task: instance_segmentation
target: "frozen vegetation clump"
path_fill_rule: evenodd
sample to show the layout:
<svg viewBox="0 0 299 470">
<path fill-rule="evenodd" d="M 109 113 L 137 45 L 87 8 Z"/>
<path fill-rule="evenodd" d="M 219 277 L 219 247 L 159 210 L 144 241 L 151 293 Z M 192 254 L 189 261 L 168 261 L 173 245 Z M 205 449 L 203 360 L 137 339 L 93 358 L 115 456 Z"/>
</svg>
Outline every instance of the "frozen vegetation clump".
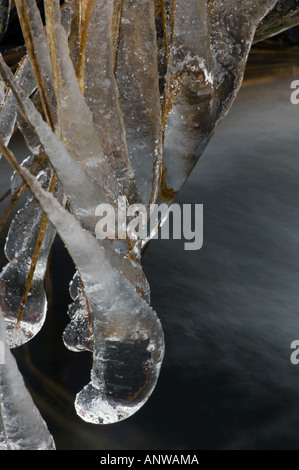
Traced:
<svg viewBox="0 0 299 470">
<path fill-rule="evenodd" d="M 27 189 L 32 193 L 12 221 L 4 249 L 7 263 L 0 275 L 0 338 L 5 345 L 5 364 L 0 365 L 0 449 L 54 449 L 54 442 L 27 391 L 9 349 L 22 345 L 35 336 L 43 325 L 47 310 L 47 302 L 44 284 L 49 254 L 56 234 L 63 240 L 77 268 L 69 290 L 73 301 L 68 310 L 70 322 L 62 337 L 66 347 L 75 352 L 89 351 L 94 355 L 90 382 L 76 395 L 75 406 L 78 415 L 87 422 L 98 424 L 115 423 L 131 416 L 146 402 L 155 388 L 164 356 L 164 342 L 162 326 L 150 303 L 150 289 L 141 265 L 143 245 L 128 238 L 110 241 L 96 239 L 96 207 L 105 203 L 117 207 L 119 197 L 126 197 L 128 206 L 136 204 L 172 203 L 201 155 L 220 121 L 228 111 L 241 85 L 248 55 L 252 43 L 298 23 L 299 2 L 269 0 L 71 0 L 62 3 L 57 0 L 44 0 L 45 22 L 34 0 L 14 0 L 26 45 L 26 53 L 14 73 L 0 56 L 0 76 L 6 90 L 0 113 L 0 151 L 16 171 L 10 183 L 10 204 L 0 220 L 0 230 L 4 227 L 10 211 Z M 29 152 L 20 165 L 8 147 L 15 128 L 23 134 Z M 0 4 L 1 38 L 7 25 L 10 2 L 1 0 Z"/>
</svg>

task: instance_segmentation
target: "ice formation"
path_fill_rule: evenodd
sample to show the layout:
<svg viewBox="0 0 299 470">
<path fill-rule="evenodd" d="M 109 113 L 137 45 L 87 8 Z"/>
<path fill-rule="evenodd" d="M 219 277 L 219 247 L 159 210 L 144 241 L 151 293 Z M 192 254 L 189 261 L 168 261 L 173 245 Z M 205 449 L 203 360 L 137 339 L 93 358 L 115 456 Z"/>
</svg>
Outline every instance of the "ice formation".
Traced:
<svg viewBox="0 0 299 470">
<path fill-rule="evenodd" d="M 70 0 L 61 7 L 58 0 L 44 0 L 45 25 L 35 2 L 31 0 L 15 0 L 27 50 L 14 76 L 1 56 L 0 61 L 1 76 L 8 89 L 0 114 L 0 150 L 16 172 L 11 183 L 12 202 L 16 201 L 28 186 L 33 195 L 16 214 L 11 226 L 5 248 L 8 261 L 0 276 L 0 316 L 5 318 L 9 347 L 17 347 L 30 339 L 40 330 L 45 318 L 47 305 L 44 284 L 48 257 L 56 231 L 64 242 L 77 268 L 70 289 L 73 302 L 68 311 L 70 322 L 63 335 L 64 344 L 73 351 L 89 350 L 94 355 L 90 382 L 77 395 L 75 405 L 78 415 L 88 422 L 103 424 L 118 422 L 134 414 L 149 398 L 157 382 L 164 355 L 164 338 L 160 321 L 150 305 L 150 288 L 141 267 L 142 248 L 130 240 L 101 241 L 95 237 L 96 207 L 103 202 L 117 206 L 118 196 L 126 196 L 128 204 L 141 203 L 148 205 L 160 201 L 171 203 L 182 187 L 222 118 L 228 111 L 240 87 L 249 51 L 253 41 L 271 35 L 274 28 L 283 29 L 298 22 L 299 2 L 270 0 L 201 0 Z M 15 418 L 3 414 L 7 401 L 6 380 L 15 380 L 16 393 L 25 394 L 9 352 L 7 353 L 12 369 L 10 378 L 0 374 L 0 409 L 7 422 L 0 423 L 0 440 Z M 31 155 L 20 165 L 7 147 L 16 125 L 22 133 Z M 43 430 L 40 446 L 51 446 L 51 439 Z M 31 404 L 28 413 L 37 416 Z"/>
<path fill-rule="evenodd" d="M 1 311 L 5 318 L 7 327 L 8 343 L 10 347 L 17 347 L 30 340 L 41 328 L 45 320 L 47 304 L 44 282 L 49 253 L 56 233 L 53 227 L 48 223 L 41 209 L 34 199 L 30 198 L 14 218 L 10 228 L 5 247 L 5 253 L 9 263 L 5 266 L 0 275 L 0 281 Z M 51 183 L 52 168 L 47 168 L 36 176 L 47 189 Z M 27 281 L 39 239 L 40 247 L 35 262 L 35 270 L 30 285 L 30 290 L 25 297 Z M 22 314 L 20 323 L 20 307 Z M 15 313 L 19 311 L 17 319 Z"/>
<path fill-rule="evenodd" d="M 18 369 L 16 362 L 7 344 L 6 339 L 5 322 L 0 312 L 0 341 L 5 345 L 4 352 L 5 364 L 0 364 L 0 450 L 55 450 L 55 445 L 53 439 L 48 430 L 46 425 L 26 388 L 21 374 Z"/>
</svg>

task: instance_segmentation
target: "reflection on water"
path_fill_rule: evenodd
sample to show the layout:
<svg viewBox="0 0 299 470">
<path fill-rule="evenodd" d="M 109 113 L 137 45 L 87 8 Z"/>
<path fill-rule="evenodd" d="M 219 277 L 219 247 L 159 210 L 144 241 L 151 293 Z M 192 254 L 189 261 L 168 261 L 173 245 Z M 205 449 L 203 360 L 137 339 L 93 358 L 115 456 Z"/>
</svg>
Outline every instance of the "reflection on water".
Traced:
<svg viewBox="0 0 299 470">
<path fill-rule="evenodd" d="M 276 80 L 279 78 L 285 78 L 291 75 L 299 76 L 299 46 L 287 47 L 276 42 L 273 48 L 273 41 L 266 41 L 256 45 L 252 48 L 247 67 L 243 86 L 247 86 L 254 83 Z"/>
<path fill-rule="evenodd" d="M 15 352 L 34 398 L 54 435 L 58 449 L 65 449 L 271 449 L 299 449 L 299 369 L 290 364 L 290 343 L 299 337 L 299 200 L 298 107 L 290 104 L 290 82 L 299 78 L 296 49 L 295 58 L 260 60 L 258 54 L 252 57 L 245 84 L 229 115 L 222 124 L 178 199 L 178 203 L 204 203 L 204 246 L 199 252 L 184 252 L 184 241 L 153 241 L 145 254 L 144 267 L 152 288 L 152 302 L 162 321 L 166 338 L 166 358 L 159 383 L 151 399 L 133 418 L 116 425 L 99 427 L 82 422 L 75 414 L 73 404 L 75 394 L 88 382 L 91 359 L 88 353 L 75 354 L 65 349 L 60 336 L 67 323 L 68 283 L 73 273 L 73 267 L 62 244 L 57 240 L 52 258 L 53 294 L 52 306 L 44 329 L 33 341 Z"/>
</svg>

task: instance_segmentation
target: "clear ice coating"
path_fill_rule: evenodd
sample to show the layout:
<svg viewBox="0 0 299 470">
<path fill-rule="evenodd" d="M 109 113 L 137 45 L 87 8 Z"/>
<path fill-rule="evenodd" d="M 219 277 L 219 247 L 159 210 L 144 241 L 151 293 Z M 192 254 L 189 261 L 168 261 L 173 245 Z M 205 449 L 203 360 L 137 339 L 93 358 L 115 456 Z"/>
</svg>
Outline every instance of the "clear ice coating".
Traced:
<svg viewBox="0 0 299 470">
<path fill-rule="evenodd" d="M 169 6 L 168 23 L 166 27 L 171 30 L 168 55 L 164 95 L 165 101 L 164 111 L 165 131 L 164 154 L 164 173 L 161 186 L 160 197 L 164 200 L 170 202 L 175 198 L 201 155 L 220 122 L 230 108 L 241 85 L 248 56 L 257 26 L 260 22 L 275 6 L 278 0 L 259 1 L 255 2 L 237 0 L 229 2 L 225 0 L 209 1 L 185 0 L 187 1 L 168 2 Z"/>
<path fill-rule="evenodd" d="M 11 226 L 5 249 L 9 262 L 0 275 L 0 310 L 6 318 L 9 346 L 16 346 L 30 339 L 42 326 L 47 311 L 43 281 L 50 247 L 57 230 L 78 268 L 69 290 L 73 301 L 68 310 L 70 321 L 63 335 L 64 344 L 72 351 L 90 351 L 93 356 L 91 380 L 77 395 L 75 405 L 78 415 L 87 422 L 105 424 L 121 421 L 136 412 L 150 396 L 157 382 L 164 355 L 164 338 L 160 321 L 150 305 L 150 289 L 141 265 L 141 250 L 127 240 L 116 242 L 96 240 L 96 207 L 103 202 L 116 206 L 118 196 L 126 196 L 129 204 L 140 202 L 147 204 L 162 200 L 170 204 L 175 198 L 204 150 L 218 124 L 228 111 L 241 85 L 251 43 L 299 22 L 299 6 L 296 0 L 140 0 L 69 0 L 61 9 L 59 0 L 44 0 L 45 27 L 36 4 L 30 0 L 15 0 L 28 52 L 14 76 L 0 57 L 1 76 L 9 88 L 0 113 L 0 149 L 26 183 L 34 196 L 17 214 Z M 22 133 L 33 157 L 20 166 L 6 147 L 16 124 Z M 45 211 L 49 220 L 31 285 L 24 306 L 22 301 L 35 248 Z M 49 194 L 49 179 L 54 171 L 61 185 L 62 193 Z M 0 446 L 9 446 L 5 440 L 7 422 L 0 420 Z M 14 176 L 12 184 L 13 195 L 22 181 Z M 61 203 L 64 196 L 68 203 L 68 211 Z M 7 398 L 0 388 L 3 404 Z M 40 158 L 43 166 L 35 165 Z"/>
<path fill-rule="evenodd" d="M 47 427 L 25 386 L 22 376 L 18 369 L 16 362 L 6 342 L 5 322 L 0 312 L 0 339 L 5 346 L 4 354 L 5 360 L 5 364 L 0 364 L 0 450 L 55 450 L 55 446 L 53 438 L 49 432 Z"/>
<path fill-rule="evenodd" d="M 7 146 L 9 142 L 13 133 L 17 118 L 19 106 L 16 98 L 11 90 L 9 90 L 2 105 L 2 109 L 0 115 L 0 136 Z M 26 56 L 21 63 L 15 74 L 15 79 L 17 83 L 21 86 L 26 96 L 30 96 L 36 88 L 36 83 L 34 75 L 32 71 L 32 67 L 28 56 Z"/>
<path fill-rule="evenodd" d="M 119 27 L 119 43 L 116 61 L 116 75 L 119 92 L 119 104 L 123 114 L 126 134 L 127 147 L 137 183 L 142 203 L 147 204 L 152 201 L 152 194 L 156 197 L 155 178 L 155 171 L 159 177 L 162 148 L 162 137 L 161 108 L 159 88 L 159 76 L 157 60 L 158 53 L 155 26 L 155 14 L 153 0 L 140 0 L 136 2 L 124 0 L 121 23 Z"/>
<path fill-rule="evenodd" d="M 18 212 L 12 222 L 8 235 L 5 247 L 5 254 L 9 262 L 3 269 L 0 275 L 0 311 L 5 319 L 7 331 L 7 340 L 10 347 L 17 347 L 29 341 L 39 332 L 45 320 L 47 305 L 44 283 L 49 253 L 56 234 L 55 229 L 46 222 L 43 227 L 44 214 L 32 196 Z M 24 295 L 35 251 L 38 243 L 41 243 L 39 254 L 29 290 L 26 299 Z M 44 187 L 48 188 L 51 180 L 52 168 L 50 167 L 41 171 L 37 177 Z M 41 230 L 44 230 L 41 239 Z"/>
<path fill-rule="evenodd" d="M 68 313 L 71 321 L 63 333 L 63 340 L 66 347 L 70 350 L 75 352 L 86 351 L 93 351 L 93 327 L 90 309 L 84 288 L 83 282 L 78 272 L 76 272 L 70 286 L 70 295 L 74 302 L 69 306 Z"/>
<path fill-rule="evenodd" d="M 162 328 L 156 314 L 149 305 L 126 279 L 113 267 L 109 254 L 90 233 L 83 229 L 75 218 L 65 210 L 53 196 L 45 191 L 37 180 L 25 168 L 17 167 L 19 171 L 66 245 L 77 267 L 83 282 L 92 317 L 93 329 L 93 365 L 90 382 L 77 396 L 75 405 L 78 414 L 86 421 L 98 424 L 108 424 L 127 418 L 137 411 L 150 396 L 157 382 L 164 355 L 164 337 Z M 76 290 L 72 295 L 76 296 Z M 16 168 L 18 164 L 14 161 Z"/>
<path fill-rule="evenodd" d="M 118 0 L 93 0 L 89 13 L 90 17 L 85 47 L 85 54 L 88 59 L 85 64 L 84 83 L 84 97 L 92 113 L 94 126 L 101 140 L 104 153 L 111 163 L 120 187 L 121 194 L 128 194 L 132 201 L 137 202 L 139 198 L 135 176 L 132 169 L 129 157 L 124 124 L 124 120 L 119 101 L 119 93 L 114 73 L 119 55 L 114 45 L 118 38 L 120 25 L 111 27 L 120 15 L 123 3 Z"/>
<path fill-rule="evenodd" d="M 268 38 L 288 29 L 298 25 L 299 21 L 299 6 L 297 1 L 291 0 L 279 0 L 274 7 L 270 12 L 261 22 L 258 26 L 254 39 L 254 42 L 258 42 Z"/>
</svg>

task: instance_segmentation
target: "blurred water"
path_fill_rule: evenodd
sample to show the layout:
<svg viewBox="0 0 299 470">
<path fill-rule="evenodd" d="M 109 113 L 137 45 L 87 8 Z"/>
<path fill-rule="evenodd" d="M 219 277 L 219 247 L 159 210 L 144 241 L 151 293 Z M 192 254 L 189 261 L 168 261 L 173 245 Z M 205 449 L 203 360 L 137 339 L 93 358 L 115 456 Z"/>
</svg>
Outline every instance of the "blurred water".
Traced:
<svg viewBox="0 0 299 470">
<path fill-rule="evenodd" d="M 290 76 L 280 80 L 245 86 L 231 112 L 221 126 L 192 176 L 179 197 L 179 202 L 204 203 L 204 246 L 200 252 L 183 252 L 183 243 L 179 241 L 153 243 L 145 259 L 145 270 L 149 274 L 153 295 L 153 303 L 160 315 L 166 332 L 167 346 L 166 366 L 173 372 L 173 384 L 167 385 L 173 406 L 164 425 L 169 432 L 177 426 L 183 443 L 204 448 L 299 448 L 298 424 L 299 414 L 299 369 L 290 364 L 290 342 L 299 337 L 299 184 L 298 118 L 299 108 L 290 104 Z M 161 430 L 166 416 L 159 423 Z"/>
<path fill-rule="evenodd" d="M 179 197 L 177 203 L 204 203 L 204 247 L 198 252 L 184 252 L 184 241 L 153 241 L 146 253 L 143 264 L 152 288 L 152 303 L 163 324 L 166 340 L 166 356 L 158 386 L 148 403 L 133 418 L 117 425 L 98 427 L 84 423 L 75 415 L 72 403 L 75 394 L 89 379 L 90 356 L 86 353 L 76 354 L 67 351 L 62 344 L 61 334 L 68 321 L 66 310 L 69 299 L 67 290 L 73 267 L 62 244 L 56 241 L 52 259 L 53 287 L 53 305 L 44 329 L 31 343 L 15 352 L 37 404 L 45 416 L 59 449 L 299 449 L 299 368 L 290 364 L 290 343 L 299 337 L 299 181 L 298 121 L 299 108 L 290 103 L 290 83 L 299 77 L 295 69 L 276 78 L 246 82 L 230 113 L 223 122 Z"/>
</svg>

